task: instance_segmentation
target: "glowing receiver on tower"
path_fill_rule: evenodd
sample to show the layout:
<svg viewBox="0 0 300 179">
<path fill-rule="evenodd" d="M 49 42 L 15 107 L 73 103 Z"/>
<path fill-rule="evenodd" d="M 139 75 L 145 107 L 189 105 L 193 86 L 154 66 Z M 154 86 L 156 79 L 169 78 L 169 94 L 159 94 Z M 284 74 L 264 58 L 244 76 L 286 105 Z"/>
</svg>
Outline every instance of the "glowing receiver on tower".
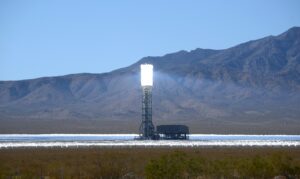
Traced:
<svg viewBox="0 0 300 179">
<path fill-rule="evenodd" d="M 142 64 L 141 67 L 141 86 L 153 86 L 153 65 L 149 64 Z"/>
</svg>

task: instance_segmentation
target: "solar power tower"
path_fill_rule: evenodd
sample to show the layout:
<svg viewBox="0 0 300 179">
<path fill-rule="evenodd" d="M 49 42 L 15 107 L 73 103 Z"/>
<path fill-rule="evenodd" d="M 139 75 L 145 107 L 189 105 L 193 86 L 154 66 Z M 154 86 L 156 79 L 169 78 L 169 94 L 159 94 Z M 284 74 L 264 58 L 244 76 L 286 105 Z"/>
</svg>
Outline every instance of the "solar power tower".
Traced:
<svg viewBox="0 0 300 179">
<path fill-rule="evenodd" d="M 141 64 L 141 79 L 142 93 L 143 91 L 142 98 L 142 122 L 140 126 L 140 131 L 141 139 L 153 139 L 154 137 L 154 126 L 152 122 L 152 96 L 153 76 L 153 65 L 151 64 Z"/>
</svg>

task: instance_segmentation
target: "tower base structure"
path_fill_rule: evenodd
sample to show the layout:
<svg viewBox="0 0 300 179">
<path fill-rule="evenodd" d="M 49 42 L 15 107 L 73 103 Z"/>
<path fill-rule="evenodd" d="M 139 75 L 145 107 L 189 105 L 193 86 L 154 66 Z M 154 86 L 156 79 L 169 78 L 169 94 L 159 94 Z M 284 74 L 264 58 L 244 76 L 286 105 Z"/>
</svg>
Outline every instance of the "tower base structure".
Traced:
<svg viewBox="0 0 300 179">
<path fill-rule="evenodd" d="M 152 86 L 143 86 L 142 89 L 143 94 L 142 99 L 142 122 L 140 126 L 140 138 L 143 139 L 155 139 L 155 130 L 154 126 L 152 122 Z"/>
</svg>

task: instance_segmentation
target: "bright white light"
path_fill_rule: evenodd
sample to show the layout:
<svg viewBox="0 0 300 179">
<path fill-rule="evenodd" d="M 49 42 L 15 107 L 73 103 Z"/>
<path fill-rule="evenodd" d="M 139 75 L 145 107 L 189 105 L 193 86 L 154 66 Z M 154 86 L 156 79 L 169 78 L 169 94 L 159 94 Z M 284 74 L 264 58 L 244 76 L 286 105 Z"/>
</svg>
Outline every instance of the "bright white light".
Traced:
<svg viewBox="0 0 300 179">
<path fill-rule="evenodd" d="M 141 85 L 144 86 L 153 86 L 153 65 L 151 64 L 141 64 Z"/>
</svg>

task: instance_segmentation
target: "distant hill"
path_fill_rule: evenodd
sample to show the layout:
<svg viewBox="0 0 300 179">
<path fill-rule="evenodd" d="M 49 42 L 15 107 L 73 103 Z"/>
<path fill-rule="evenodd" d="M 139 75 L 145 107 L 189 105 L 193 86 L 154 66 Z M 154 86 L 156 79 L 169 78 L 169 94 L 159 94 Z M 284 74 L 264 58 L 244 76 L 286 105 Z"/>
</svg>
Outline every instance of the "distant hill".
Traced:
<svg viewBox="0 0 300 179">
<path fill-rule="evenodd" d="M 158 57 L 145 57 L 130 66 L 107 73 L 99 74 L 77 74 L 17 81 L 0 81 L 0 127 L 0 133 L 6 131 L 9 122 L 25 125 L 21 120 L 38 121 L 57 121 L 58 126 L 64 124 L 58 121 L 89 121 L 113 121 L 127 121 L 135 125 L 139 125 L 141 113 L 141 94 L 139 70 L 139 65 L 143 63 L 152 63 L 154 67 L 153 110 L 153 117 L 154 123 L 187 123 L 194 132 L 231 133 L 289 133 L 300 133 L 300 27 L 295 27 L 277 36 L 270 36 L 260 39 L 251 41 L 223 50 L 197 49 L 190 51 L 181 51 Z M 109 123 L 101 127 L 113 128 Z M 136 132 L 129 128 L 128 132 Z M 90 131 L 87 125 L 86 132 Z M 113 126 L 119 124 L 114 122 Z"/>
</svg>

